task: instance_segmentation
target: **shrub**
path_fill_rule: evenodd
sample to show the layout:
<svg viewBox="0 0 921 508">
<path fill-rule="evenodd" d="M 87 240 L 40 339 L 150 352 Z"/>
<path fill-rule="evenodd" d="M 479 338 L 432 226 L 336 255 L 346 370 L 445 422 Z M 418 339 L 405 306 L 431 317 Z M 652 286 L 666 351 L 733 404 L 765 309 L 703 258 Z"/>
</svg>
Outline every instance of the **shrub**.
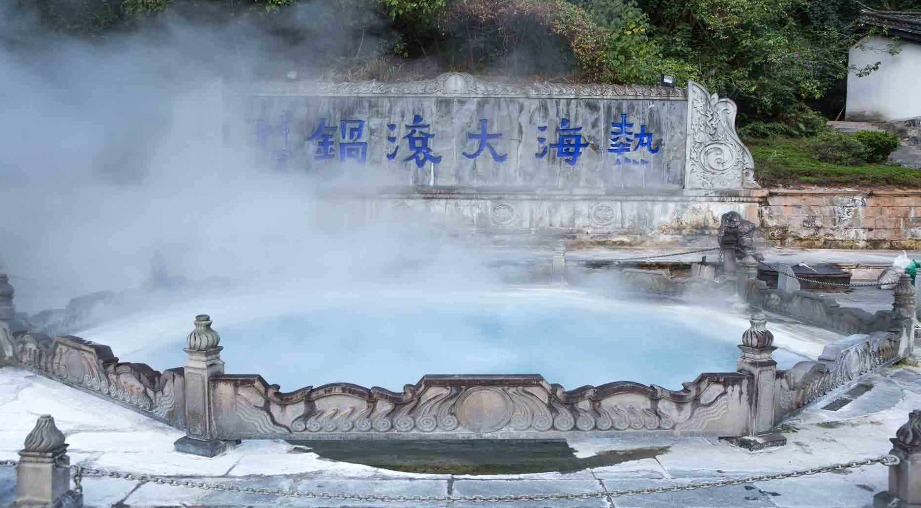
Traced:
<svg viewBox="0 0 921 508">
<path fill-rule="evenodd" d="M 813 157 L 819 161 L 846 166 L 860 164 L 866 161 L 867 155 L 867 147 L 854 136 L 831 131 L 822 133 L 814 138 L 809 145 Z"/>
<path fill-rule="evenodd" d="M 899 138 L 895 135 L 889 132 L 873 131 L 861 131 L 852 136 L 864 145 L 866 149 L 866 162 L 877 163 L 886 161 L 891 153 L 899 148 Z"/>
</svg>

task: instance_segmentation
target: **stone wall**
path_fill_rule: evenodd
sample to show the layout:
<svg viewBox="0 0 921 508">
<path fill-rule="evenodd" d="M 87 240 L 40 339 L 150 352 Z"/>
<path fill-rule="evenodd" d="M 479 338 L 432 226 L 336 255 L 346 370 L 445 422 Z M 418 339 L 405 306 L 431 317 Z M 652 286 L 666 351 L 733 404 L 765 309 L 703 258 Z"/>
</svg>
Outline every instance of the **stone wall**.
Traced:
<svg viewBox="0 0 921 508">
<path fill-rule="evenodd" d="M 806 191 L 784 190 L 770 190 L 759 212 L 761 226 L 764 230 L 769 244 L 777 246 L 848 249 L 852 248 L 893 249 L 915 250 L 921 247 L 921 191 L 843 191 L 818 189 Z"/>
</svg>

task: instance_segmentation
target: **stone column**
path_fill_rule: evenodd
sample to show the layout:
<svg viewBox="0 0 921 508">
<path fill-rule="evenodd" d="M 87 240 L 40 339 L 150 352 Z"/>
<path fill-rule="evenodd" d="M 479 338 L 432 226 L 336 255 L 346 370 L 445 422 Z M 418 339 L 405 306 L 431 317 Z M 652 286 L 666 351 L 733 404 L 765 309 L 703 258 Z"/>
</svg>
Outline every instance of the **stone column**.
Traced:
<svg viewBox="0 0 921 508">
<path fill-rule="evenodd" d="M 0 321 L 7 324 L 11 333 L 25 332 L 27 329 L 20 320 L 16 318 L 16 311 L 13 302 L 13 298 L 15 293 L 13 286 L 9 283 L 9 279 L 8 275 L 4 273 L 0 273 Z"/>
<path fill-rule="evenodd" d="M 747 301 L 749 283 L 757 278 L 757 268 L 758 262 L 751 254 L 747 254 L 741 261 L 741 269 L 738 278 L 738 282 L 737 291 L 740 297 L 745 301 Z"/>
<path fill-rule="evenodd" d="M 723 278 L 731 278 L 735 276 L 735 267 L 736 263 L 735 250 L 725 248 L 720 251 L 723 259 Z"/>
<path fill-rule="evenodd" d="M 900 458 L 900 464 L 889 467 L 889 491 L 877 494 L 874 499 L 874 506 L 894 506 L 921 507 L 921 411 L 915 410 L 910 413 L 908 421 L 896 432 L 896 438 L 890 438 L 894 448 L 889 453 Z M 893 497 L 898 498 L 901 502 L 891 504 L 887 502 Z"/>
<path fill-rule="evenodd" d="M 751 374 L 753 386 L 750 392 L 749 439 L 741 438 L 737 444 L 750 449 L 759 449 L 771 446 L 779 446 L 787 442 L 783 436 L 773 434 L 763 435 L 774 427 L 774 393 L 776 373 L 776 363 L 771 356 L 776 347 L 772 347 L 773 335 L 766 327 L 766 319 L 763 311 L 755 310 L 750 319 L 751 327 L 742 334 L 742 344 L 738 346 L 742 353 L 737 363 L 738 372 Z"/>
<path fill-rule="evenodd" d="M 49 415 L 42 415 L 38 420 L 35 427 L 26 437 L 17 468 L 16 495 L 15 507 L 80 508 L 83 504 L 83 494 L 70 489 L 70 479 L 69 458 L 66 454 L 65 436 L 55 425 L 53 418 Z"/>
<path fill-rule="evenodd" d="M 901 342 L 899 352 L 901 356 L 909 356 L 913 353 L 914 331 L 916 321 L 915 310 L 915 288 L 912 286 L 910 276 L 905 273 L 900 275 L 899 281 L 894 289 L 894 299 L 891 316 L 892 316 L 892 330 L 900 332 Z"/>
<path fill-rule="evenodd" d="M 565 281 L 565 256 L 566 250 L 564 241 L 560 240 L 557 244 L 554 253 L 552 261 L 552 270 L 551 272 L 552 282 L 557 283 L 561 283 Z"/>
<path fill-rule="evenodd" d="M 210 384 L 211 378 L 224 374 L 224 363 L 220 358 L 220 352 L 223 348 L 218 346 L 220 339 L 218 333 L 211 328 L 212 322 L 209 315 L 197 315 L 194 323 L 195 329 L 187 336 L 187 348 L 183 350 L 189 355 L 184 367 L 185 404 L 187 435 L 173 443 L 177 451 L 208 457 L 214 457 L 224 451 L 233 444 L 215 439 Z"/>
</svg>

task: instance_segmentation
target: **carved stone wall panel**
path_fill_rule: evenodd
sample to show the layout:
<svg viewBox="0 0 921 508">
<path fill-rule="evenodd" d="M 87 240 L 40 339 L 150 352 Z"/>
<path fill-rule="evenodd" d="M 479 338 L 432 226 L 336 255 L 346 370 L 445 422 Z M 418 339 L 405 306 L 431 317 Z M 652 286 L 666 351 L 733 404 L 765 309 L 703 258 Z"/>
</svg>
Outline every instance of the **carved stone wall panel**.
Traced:
<svg viewBox="0 0 921 508">
<path fill-rule="evenodd" d="M 826 346 L 818 361 L 804 361 L 785 371 L 778 371 L 775 395 L 775 419 L 779 421 L 804 407 L 821 400 L 826 396 L 844 387 L 866 375 L 877 371 L 899 360 L 899 343 L 901 339 L 898 333 L 884 332 L 876 332 L 871 334 L 856 334 Z"/>
<path fill-rule="evenodd" d="M 536 438 L 571 432 L 637 432 L 660 431 L 698 434 L 731 435 L 745 431 L 746 417 L 745 374 L 703 375 L 679 392 L 629 383 L 618 383 L 566 392 L 560 385 L 549 385 L 539 376 L 427 376 L 415 385 L 407 385 L 402 393 L 343 384 L 310 387 L 285 395 L 256 376 L 220 376 L 214 380 L 214 394 L 232 394 L 234 403 L 220 402 L 215 405 L 216 432 L 220 439 L 266 438 L 309 439 L 337 439 L 462 438 L 466 436 Z M 742 416 L 727 416 L 732 411 Z"/>
<path fill-rule="evenodd" d="M 161 373 L 143 364 L 119 363 L 109 347 L 71 336 L 51 337 L 36 333 L 10 337 L 8 345 L 12 355 L 8 360 L 11 364 L 116 402 L 178 428 L 183 428 L 185 424 L 182 412 L 185 398 L 175 392 L 177 385 L 182 388 L 182 369 L 175 369 Z"/>
<path fill-rule="evenodd" d="M 733 101 L 712 95 L 700 84 L 689 82 L 688 89 L 688 121 L 685 175 L 686 173 L 685 189 L 724 189 L 757 188 L 753 175 L 754 163 L 750 152 L 742 143 L 735 131 L 735 120 L 737 107 Z"/>
<path fill-rule="evenodd" d="M 425 83 L 348 83 L 339 85 L 312 83 L 264 83 L 234 88 L 225 97 L 225 130 L 228 144 L 254 146 L 258 154 L 256 163 L 289 171 L 303 171 L 324 179 L 354 182 L 359 187 L 366 185 L 486 188 L 516 188 L 532 192 L 548 189 L 589 191 L 635 188 L 682 188 L 687 128 L 686 90 L 673 88 L 590 85 L 516 85 L 483 82 L 468 75 L 452 73 Z M 424 132 L 431 158 L 411 158 L 410 138 Z M 358 149 L 354 143 L 364 144 L 361 160 L 342 155 L 343 145 Z M 343 121 L 364 121 L 353 137 L 348 124 L 343 132 Z M 481 126 L 485 119 L 489 144 L 480 142 Z M 611 132 L 623 122 L 626 132 Z"/>
</svg>

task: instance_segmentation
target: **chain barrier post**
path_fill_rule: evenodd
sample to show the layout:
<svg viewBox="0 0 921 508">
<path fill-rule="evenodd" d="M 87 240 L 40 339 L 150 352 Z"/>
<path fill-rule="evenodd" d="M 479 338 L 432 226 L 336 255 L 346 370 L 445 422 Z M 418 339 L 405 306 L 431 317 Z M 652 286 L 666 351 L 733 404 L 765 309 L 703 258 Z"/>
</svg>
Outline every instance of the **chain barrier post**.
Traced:
<svg viewBox="0 0 921 508">
<path fill-rule="evenodd" d="M 874 496 L 874 507 L 921 507 L 921 409 L 910 412 L 908 420 L 897 432 L 895 438 L 889 438 L 894 445 L 889 454 L 899 459 L 897 464 L 889 466 L 889 492 L 882 492 Z"/>
<path fill-rule="evenodd" d="M 214 457 L 230 447 L 235 443 L 218 440 L 215 436 L 211 389 L 211 379 L 224 373 L 224 363 L 220 358 L 219 334 L 211 328 L 212 322 L 208 314 L 197 315 L 194 323 L 195 329 L 187 336 L 187 348 L 183 350 L 189 355 L 184 367 L 185 405 L 187 435 L 173 443 L 176 451 L 207 457 Z"/>
<path fill-rule="evenodd" d="M 20 458 L 17 468 L 16 499 L 14 506 L 19 507 L 79 508 L 83 506 L 83 494 L 70 489 L 70 475 L 69 458 L 66 454 L 67 446 L 64 435 L 56 426 L 51 415 L 41 415 L 35 426 L 25 439 L 24 448 L 19 452 Z"/>
<path fill-rule="evenodd" d="M 752 254 L 748 254 L 740 261 L 741 270 L 739 274 L 737 290 L 739 296 L 743 301 L 748 302 L 749 288 L 751 282 L 757 279 L 757 270 L 758 262 Z"/>
<path fill-rule="evenodd" d="M 914 333 L 915 324 L 917 319 L 915 315 L 915 289 L 908 274 L 902 273 L 894 290 L 894 300 L 892 308 L 892 329 L 900 334 L 900 342 L 899 355 L 902 357 L 908 357 L 913 353 Z"/>
<path fill-rule="evenodd" d="M 774 336 L 766 327 L 767 321 L 763 311 L 755 309 L 752 314 L 750 320 L 751 327 L 743 333 L 740 346 L 741 355 L 737 362 L 737 371 L 751 375 L 752 388 L 748 391 L 749 397 L 748 436 L 727 438 L 726 441 L 752 451 L 786 445 L 786 439 L 782 434 L 768 433 L 774 426 L 774 395 L 776 376 L 776 362 L 771 356 L 776 347 L 772 346 Z"/>
</svg>

